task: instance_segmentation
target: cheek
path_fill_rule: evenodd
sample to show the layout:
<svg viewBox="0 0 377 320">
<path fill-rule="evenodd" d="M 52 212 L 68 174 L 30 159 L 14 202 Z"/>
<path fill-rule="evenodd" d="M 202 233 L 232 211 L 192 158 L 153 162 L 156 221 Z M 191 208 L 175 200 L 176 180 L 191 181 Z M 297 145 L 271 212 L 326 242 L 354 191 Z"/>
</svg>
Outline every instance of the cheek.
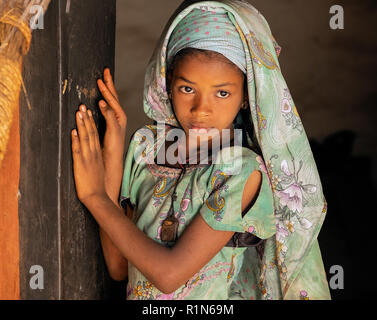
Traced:
<svg viewBox="0 0 377 320">
<path fill-rule="evenodd" d="M 178 122 L 182 124 L 187 117 L 189 108 L 181 101 L 178 99 L 174 99 L 172 102 L 173 106 L 173 110 Z"/>
<path fill-rule="evenodd" d="M 239 99 L 237 98 L 235 99 L 231 99 L 220 104 L 219 103 L 219 108 L 216 109 L 217 113 L 220 117 L 227 117 L 227 118 L 237 114 L 241 107 L 241 103 Z"/>
<path fill-rule="evenodd" d="M 215 119 L 216 117 L 223 127 L 227 127 L 227 128 L 231 126 L 239 111 L 241 106 L 241 102 L 240 104 L 237 98 L 236 100 L 230 103 L 222 105 L 218 110 L 218 111 L 214 117 Z"/>
</svg>

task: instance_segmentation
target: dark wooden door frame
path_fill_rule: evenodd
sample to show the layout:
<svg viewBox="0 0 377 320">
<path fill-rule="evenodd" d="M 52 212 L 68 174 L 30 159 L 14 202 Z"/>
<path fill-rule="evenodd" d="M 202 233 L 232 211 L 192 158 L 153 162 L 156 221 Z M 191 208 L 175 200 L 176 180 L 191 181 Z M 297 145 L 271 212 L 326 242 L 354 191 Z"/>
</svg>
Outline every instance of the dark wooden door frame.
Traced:
<svg viewBox="0 0 377 320">
<path fill-rule="evenodd" d="M 110 283 L 104 263 L 100 243 L 97 224 L 77 198 L 73 178 L 71 148 L 71 131 L 75 126 L 75 113 L 80 103 L 84 103 L 93 111 L 95 119 L 99 119 L 98 101 L 100 96 L 96 84 L 96 79 L 102 75 L 105 65 L 114 70 L 116 0 L 82 0 L 78 1 L 52 0 L 44 19 L 44 30 L 34 30 L 30 52 L 24 61 L 23 75 L 32 108 L 28 110 L 24 97 L 20 101 L 20 195 L 19 204 L 20 258 L 20 299 L 101 299 L 110 297 L 109 287 Z M 29 270 L 33 265 L 42 266 L 44 274 L 43 289 L 33 289 L 29 286 L 32 275 Z M 100 134 L 104 132 L 103 119 L 99 123 Z"/>
</svg>

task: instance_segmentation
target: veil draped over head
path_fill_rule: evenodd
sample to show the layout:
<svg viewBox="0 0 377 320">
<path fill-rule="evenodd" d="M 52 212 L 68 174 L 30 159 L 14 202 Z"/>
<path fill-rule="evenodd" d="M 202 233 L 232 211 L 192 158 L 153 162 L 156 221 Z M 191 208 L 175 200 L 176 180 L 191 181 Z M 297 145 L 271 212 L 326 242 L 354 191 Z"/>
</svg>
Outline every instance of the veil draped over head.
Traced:
<svg viewBox="0 0 377 320">
<path fill-rule="evenodd" d="M 179 127 L 170 102 L 166 88 L 166 75 L 169 52 L 168 48 L 169 40 L 176 26 L 195 8 L 209 13 L 225 12 L 239 34 L 247 61 L 234 61 L 240 68 L 245 67 L 250 111 L 250 122 L 254 125 L 255 135 L 263 157 L 260 164 L 260 169 L 268 174 L 270 186 L 274 197 L 274 214 L 276 218 L 276 234 L 265 241 L 262 251 L 261 270 L 258 283 L 264 299 L 331 299 L 317 238 L 327 211 L 327 204 L 324 197 L 320 179 L 310 146 L 296 107 L 281 72 L 278 59 L 281 49 L 275 40 L 265 19 L 256 9 L 247 2 L 232 0 L 221 0 L 217 1 L 185 1 L 172 16 L 166 27 L 148 65 L 145 78 L 144 97 L 144 111 L 153 120 Z"/>
</svg>

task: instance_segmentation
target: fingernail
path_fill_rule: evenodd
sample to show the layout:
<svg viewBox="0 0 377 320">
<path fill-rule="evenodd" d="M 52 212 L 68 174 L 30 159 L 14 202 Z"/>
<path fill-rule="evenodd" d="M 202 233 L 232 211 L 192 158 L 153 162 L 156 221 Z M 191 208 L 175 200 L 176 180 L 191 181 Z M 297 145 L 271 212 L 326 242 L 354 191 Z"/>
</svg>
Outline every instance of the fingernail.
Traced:
<svg viewBox="0 0 377 320">
<path fill-rule="evenodd" d="M 75 128 L 73 131 L 74 136 L 77 136 L 77 132 Z"/>
<path fill-rule="evenodd" d="M 80 106 L 80 107 L 83 112 L 87 111 L 86 110 L 85 106 L 83 105 Z"/>
<path fill-rule="evenodd" d="M 78 112 L 79 118 L 82 119 L 83 119 L 83 117 L 81 113 L 82 112 Z"/>
<path fill-rule="evenodd" d="M 91 110 L 88 110 L 89 117 L 90 116 L 92 116 L 92 114 Z"/>
</svg>

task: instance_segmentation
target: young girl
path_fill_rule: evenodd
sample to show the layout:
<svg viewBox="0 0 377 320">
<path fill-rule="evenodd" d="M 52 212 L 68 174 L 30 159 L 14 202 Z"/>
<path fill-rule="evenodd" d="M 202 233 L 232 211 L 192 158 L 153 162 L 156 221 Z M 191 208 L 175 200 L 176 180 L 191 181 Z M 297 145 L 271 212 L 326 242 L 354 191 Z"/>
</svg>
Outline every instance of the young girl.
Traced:
<svg viewBox="0 0 377 320">
<path fill-rule="evenodd" d="M 156 123 L 142 127 L 132 136 L 122 174 L 123 147 L 126 128 L 126 117 L 119 104 L 109 70 L 104 71 L 104 82 L 99 80 L 98 85 L 107 103 L 100 101 L 100 108 L 107 122 L 103 151 L 91 112 L 82 105 L 77 113 L 77 130 L 72 130 L 72 147 L 76 188 L 79 199 L 89 210 L 100 226 L 102 247 L 110 275 L 117 280 L 128 278 L 127 299 L 329 299 L 330 296 L 317 239 L 327 208 L 313 156 L 298 113 L 280 70 L 278 60 L 280 48 L 275 41 L 263 16 L 250 4 L 240 1 L 185 1 L 171 19 L 148 65 L 144 93 L 144 111 Z M 198 140 L 212 151 L 211 156 L 203 158 L 195 144 Z M 179 127 L 185 135 L 177 143 L 171 138 Z M 170 151 L 179 145 L 178 154 Z M 215 146 L 218 137 L 221 148 Z M 218 136 L 209 134 L 218 131 Z"/>
</svg>

